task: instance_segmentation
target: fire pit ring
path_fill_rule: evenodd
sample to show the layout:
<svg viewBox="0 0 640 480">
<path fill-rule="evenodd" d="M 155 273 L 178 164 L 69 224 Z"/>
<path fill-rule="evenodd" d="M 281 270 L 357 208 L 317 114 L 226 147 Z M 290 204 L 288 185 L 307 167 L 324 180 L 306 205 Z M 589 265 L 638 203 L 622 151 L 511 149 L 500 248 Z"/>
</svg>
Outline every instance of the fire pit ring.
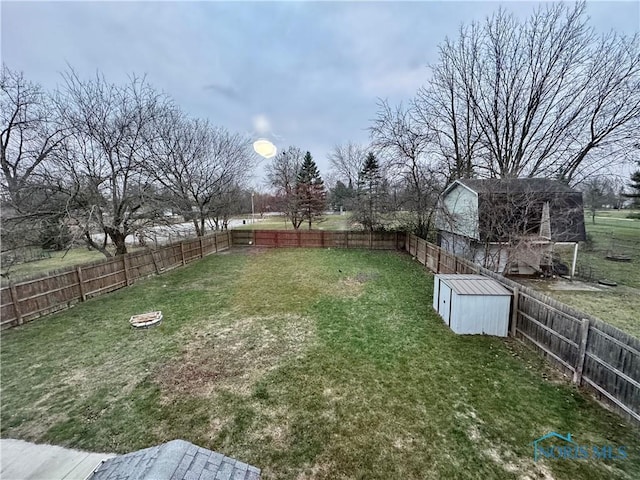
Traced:
<svg viewBox="0 0 640 480">
<path fill-rule="evenodd" d="M 132 327 L 137 328 L 147 328 L 159 324 L 162 320 L 163 316 L 161 311 L 155 311 L 142 314 L 135 315 L 130 318 L 130 323 Z"/>
</svg>

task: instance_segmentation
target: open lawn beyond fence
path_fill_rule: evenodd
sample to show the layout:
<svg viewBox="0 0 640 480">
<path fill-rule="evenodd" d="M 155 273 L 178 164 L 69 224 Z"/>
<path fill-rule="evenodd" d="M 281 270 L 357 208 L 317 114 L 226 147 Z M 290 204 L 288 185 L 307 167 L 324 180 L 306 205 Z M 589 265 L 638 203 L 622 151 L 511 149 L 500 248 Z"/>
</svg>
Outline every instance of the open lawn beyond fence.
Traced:
<svg viewBox="0 0 640 480">
<path fill-rule="evenodd" d="M 598 396 L 640 424 L 640 340 L 602 321 L 567 306 L 553 299 L 462 258 L 457 257 L 430 243 L 413 235 L 408 235 L 405 248 L 409 253 L 434 273 L 479 273 L 493 278 L 513 292 L 510 332 L 538 349 L 560 368 L 569 374 L 576 385 L 588 387 Z"/>
<path fill-rule="evenodd" d="M 482 336 L 459 336 L 451 332 L 432 309 L 433 277 L 407 255 L 396 252 L 342 249 L 244 249 L 223 252 L 98 298 L 78 304 L 73 308 L 3 332 L 1 355 L 2 369 L 1 436 L 98 451 L 126 452 L 181 438 L 263 468 L 263 479 L 488 479 L 539 478 L 572 479 L 640 479 L 640 431 L 561 378 L 540 356 L 517 340 Z M 626 447 L 625 459 L 534 459 L 532 441 L 551 431 L 568 434 L 580 445 Z M 165 318 L 159 326 L 146 330 L 132 330 L 127 321 L 132 314 L 161 309 Z M 562 443 L 549 439 L 547 446 Z"/>
</svg>

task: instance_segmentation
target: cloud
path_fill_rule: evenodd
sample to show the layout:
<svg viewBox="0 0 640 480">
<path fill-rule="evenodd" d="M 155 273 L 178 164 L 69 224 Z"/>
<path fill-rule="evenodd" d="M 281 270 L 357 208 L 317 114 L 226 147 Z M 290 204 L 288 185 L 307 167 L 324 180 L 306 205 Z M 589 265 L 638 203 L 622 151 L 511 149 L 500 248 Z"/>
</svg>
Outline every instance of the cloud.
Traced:
<svg viewBox="0 0 640 480">
<path fill-rule="evenodd" d="M 259 114 L 254 116 L 252 120 L 254 129 L 259 135 L 268 135 L 271 131 L 271 124 L 269 120 L 265 114 Z"/>
<path fill-rule="evenodd" d="M 203 87 L 206 90 L 212 91 L 222 96 L 227 99 L 235 101 L 239 101 L 241 99 L 241 95 L 239 91 L 235 88 L 231 86 L 223 85 L 212 83 L 213 84 L 208 84 Z"/>
</svg>

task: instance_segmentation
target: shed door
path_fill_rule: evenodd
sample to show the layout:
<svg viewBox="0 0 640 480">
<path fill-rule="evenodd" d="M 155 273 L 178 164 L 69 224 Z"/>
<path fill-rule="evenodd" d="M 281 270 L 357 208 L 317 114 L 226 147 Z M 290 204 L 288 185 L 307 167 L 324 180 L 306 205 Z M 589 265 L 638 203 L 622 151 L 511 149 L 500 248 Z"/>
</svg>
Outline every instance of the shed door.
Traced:
<svg viewBox="0 0 640 480">
<path fill-rule="evenodd" d="M 450 327 L 450 322 L 451 302 L 452 292 L 450 287 L 445 283 L 441 281 L 440 283 L 439 306 L 438 310 L 444 321 Z"/>
</svg>

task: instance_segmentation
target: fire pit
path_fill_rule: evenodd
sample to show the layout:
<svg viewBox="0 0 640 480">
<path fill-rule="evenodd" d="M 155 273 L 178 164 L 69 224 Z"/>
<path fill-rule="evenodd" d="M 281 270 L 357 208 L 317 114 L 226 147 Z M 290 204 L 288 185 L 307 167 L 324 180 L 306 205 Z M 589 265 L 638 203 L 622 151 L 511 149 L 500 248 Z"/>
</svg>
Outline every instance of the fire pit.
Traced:
<svg viewBox="0 0 640 480">
<path fill-rule="evenodd" d="M 135 315 L 130 318 L 130 324 L 135 328 L 147 328 L 159 324 L 162 320 L 163 316 L 161 311 L 156 311 L 147 313 Z"/>
</svg>

